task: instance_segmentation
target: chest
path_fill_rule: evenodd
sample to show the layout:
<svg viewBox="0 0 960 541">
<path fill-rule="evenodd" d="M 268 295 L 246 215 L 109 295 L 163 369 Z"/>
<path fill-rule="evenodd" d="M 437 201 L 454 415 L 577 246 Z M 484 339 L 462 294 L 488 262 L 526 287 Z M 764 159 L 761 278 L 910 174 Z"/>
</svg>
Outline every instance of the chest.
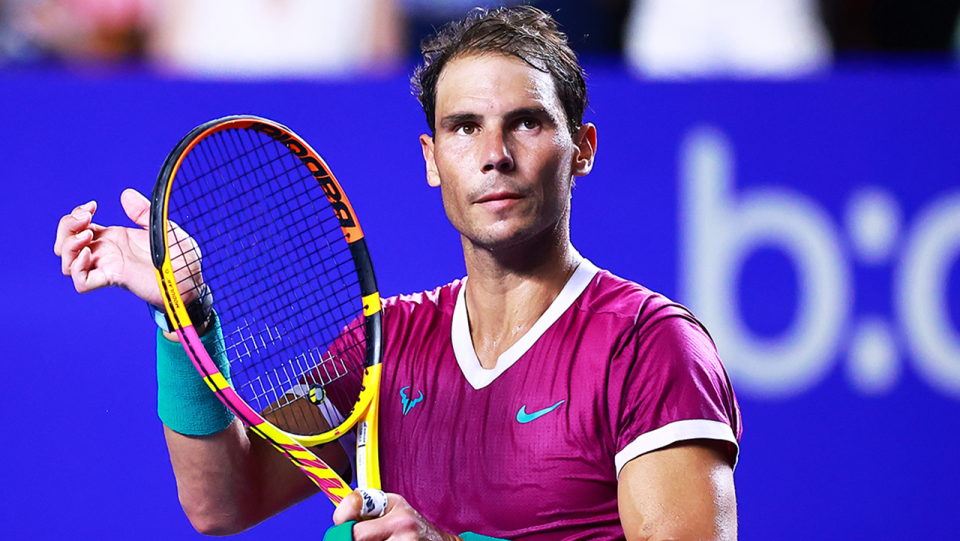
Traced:
<svg viewBox="0 0 960 541">
<path fill-rule="evenodd" d="M 571 346 L 569 339 L 562 350 L 544 345 L 533 347 L 489 385 L 475 390 L 464 377 L 449 340 L 436 335 L 402 350 L 387 347 L 381 398 L 381 461 L 384 489 L 402 494 L 418 509 L 431 511 L 442 518 L 457 517 L 457 526 L 468 530 L 472 524 L 499 524 L 505 532 L 524 528 L 531 521 L 543 525 L 558 516 L 574 522 L 581 513 L 616 513 L 615 453 L 604 357 L 609 354 L 601 348 Z M 503 504 L 509 501 L 523 502 L 514 508 Z"/>
</svg>

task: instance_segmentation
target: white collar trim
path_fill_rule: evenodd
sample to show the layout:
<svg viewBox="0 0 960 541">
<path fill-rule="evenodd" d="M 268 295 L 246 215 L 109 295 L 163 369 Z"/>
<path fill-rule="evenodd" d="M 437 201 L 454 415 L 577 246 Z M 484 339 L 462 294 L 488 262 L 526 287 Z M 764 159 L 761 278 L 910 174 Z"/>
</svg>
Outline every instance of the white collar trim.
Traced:
<svg viewBox="0 0 960 541">
<path fill-rule="evenodd" d="M 457 297 L 452 320 L 451 337 L 455 356 L 464 376 L 474 389 L 484 388 L 491 383 L 525 354 L 562 314 L 566 312 L 591 282 L 599 269 L 588 260 L 583 259 L 557 297 L 529 330 L 514 344 L 499 356 L 495 368 L 488 370 L 481 366 L 473 345 L 469 325 L 465 300 L 466 278 L 462 281 Z"/>
</svg>

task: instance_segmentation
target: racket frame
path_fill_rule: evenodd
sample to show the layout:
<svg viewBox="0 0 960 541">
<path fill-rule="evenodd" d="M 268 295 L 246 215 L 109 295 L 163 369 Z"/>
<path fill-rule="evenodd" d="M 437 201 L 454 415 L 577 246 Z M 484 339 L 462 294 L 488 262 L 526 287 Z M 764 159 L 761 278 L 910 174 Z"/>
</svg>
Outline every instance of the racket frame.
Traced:
<svg viewBox="0 0 960 541">
<path fill-rule="evenodd" d="M 151 198 L 150 237 L 152 260 L 168 317 L 189 358 L 212 391 L 244 424 L 283 453 L 336 504 L 353 490 L 334 470 L 306 448 L 335 440 L 356 426 L 357 434 L 356 474 L 359 487 L 380 488 L 378 432 L 379 391 L 382 366 L 382 308 L 371 261 L 363 234 L 352 207 L 340 185 L 324 161 L 306 142 L 285 126 L 265 118 L 249 115 L 236 115 L 210 121 L 195 128 L 182 138 L 167 157 L 158 176 Z M 338 218 L 357 270 L 362 298 L 366 343 L 362 389 L 358 402 L 343 422 L 322 434 L 307 436 L 289 433 L 270 423 L 244 401 L 228 382 L 203 346 L 180 294 L 168 248 L 168 203 L 176 175 L 185 158 L 198 143 L 210 135 L 229 129 L 252 129 L 271 137 L 288 148 L 310 171 L 323 189 Z"/>
</svg>

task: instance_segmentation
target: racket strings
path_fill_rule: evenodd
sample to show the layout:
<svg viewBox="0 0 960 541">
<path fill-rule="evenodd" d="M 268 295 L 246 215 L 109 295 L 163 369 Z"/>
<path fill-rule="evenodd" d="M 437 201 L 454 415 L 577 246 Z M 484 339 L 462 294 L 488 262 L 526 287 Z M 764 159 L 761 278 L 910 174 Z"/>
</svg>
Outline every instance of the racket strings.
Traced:
<svg viewBox="0 0 960 541">
<path fill-rule="evenodd" d="M 297 365 L 292 372 L 289 370 L 290 366 L 283 366 L 282 373 L 278 370 L 275 374 L 279 376 L 281 381 L 288 381 L 292 380 L 297 376 L 301 374 L 305 371 L 305 367 L 301 361 L 305 357 L 301 355 L 300 357 L 296 357 L 297 363 L 291 363 Z M 312 359 L 308 362 L 311 366 L 317 364 L 316 357 L 318 353 L 317 349 L 315 347 L 311 354 Z M 281 400 L 280 404 L 274 404 L 267 408 L 267 412 L 283 406 L 289 399 L 288 397 L 286 400 Z M 292 226 L 296 226 L 296 224 L 288 223 L 284 226 L 288 229 Z M 289 211 L 282 216 L 288 217 L 291 216 L 289 209 L 285 209 Z M 280 257 L 287 257 L 289 253 L 280 253 Z M 262 390 L 264 387 L 262 380 L 259 382 Z M 338 371 L 342 374 L 343 370 Z M 269 163 L 275 163 L 272 161 L 268 162 Z M 283 171 L 283 173 L 287 173 L 287 171 Z M 329 369 L 325 371 L 329 373 Z M 276 170 L 274 173 L 277 174 Z"/>
<path fill-rule="evenodd" d="M 321 285 L 326 289 L 319 292 L 326 298 L 343 298 L 341 294 L 349 295 L 359 287 L 359 280 L 352 265 L 342 265 L 350 257 L 348 244 L 343 241 L 339 223 L 333 212 L 327 212 L 320 224 L 324 234 L 321 238 L 327 246 L 329 256 L 319 260 L 326 270 L 328 276 L 335 272 L 333 279 L 313 280 L 313 285 Z M 298 237 L 303 241 L 298 245 L 293 247 L 285 253 L 278 254 L 282 260 L 294 262 L 298 260 L 288 256 L 294 251 L 309 245 L 317 238 L 305 223 L 308 216 L 316 217 L 314 210 L 315 199 L 300 194 L 296 200 L 301 205 L 293 208 L 285 207 L 280 215 L 285 222 L 284 227 L 287 231 L 300 230 Z M 263 156 L 265 164 L 274 168 L 273 177 L 287 175 L 297 169 L 303 173 L 305 168 L 298 159 L 288 159 L 288 163 L 293 164 L 290 168 L 277 171 L 279 159 L 273 159 Z M 334 314 L 335 310 L 344 308 L 343 303 L 335 306 L 329 306 L 319 314 L 330 323 L 331 315 L 336 315 L 335 322 L 354 317 L 354 312 L 347 313 L 342 310 L 338 313 Z M 306 209 L 311 213 L 303 213 L 303 219 L 291 223 L 291 217 Z M 254 174 L 263 175 L 263 168 L 253 168 Z M 310 278 L 315 278 L 311 269 L 305 269 Z M 313 186 L 312 175 L 307 175 L 308 181 Z M 236 136 L 239 132 L 231 130 L 231 134 Z M 301 282 L 300 286 L 305 288 L 308 284 Z M 325 336 L 328 342 L 334 336 Z M 337 284 L 343 285 L 338 288 L 331 286 Z M 291 158 L 288 153 L 279 154 Z M 330 244 L 331 238 L 338 242 Z M 270 180 L 264 176 L 261 181 Z M 302 278 L 304 274 L 299 274 L 297 278 Z M 321 198 L 325 205 L 327 199 Z M 248 157 L 253 153 L 244 153 Z"/>
<path fill-rule="evenodd" d="M 331 404 L 342 417 L 350 413 L 360 392 L 366 348 L 359 281 L 351 253 L 334 211 L 313 174 L 286 147 L 257 132 L 232 129 L 212 134 L 195 146 L 181 163 L 170 197 L 168 209 L 170 251 L 181 292 L 207 284 L 224 332 L 223 351 L 230 362 L 232 385 L 248 403 L 281 428 L 294 433 L 310 435 L 325 431 L 332 421 L 327 406 Z"/>
<path fill-rule="evenodd" d="M 180 247 L 186 255 L 178 266 L 175 261 L 175 271 L 183 271 L 193 259 L 199 260 L 199 252 L 195 244 Z M 358 286 L 359 282 L 358 277 L 348 275 L 337 281 L 344 286 L 331 291 L 335 294 L 345 293 L 353 286 Z M 310 247 L 310 242 L 303 242 L 287 251 L 276 255 L 283 257 L 288 257 L 299 251 Z M 190 287 L 196 288 L 199 294 L 199 287 L 195 282 L 196 273 L 192 272 L 179 281 L 180 285 L 188 283 Z M 345 247 L 338 251 L 331 248 L 330 252 L 336 257 L 349 257 L 349 248 Z M 281 291 L 280 294 L 292 292 L 297 286 L 304 287 L 308 284 L 304 280 L 297 284 L 290 284 L 290 289 L 286 291 Z M 250 267 L 257 273 L 266 270 L 267 264 L 257 267 Z M 239 270 L 243 265 L 237 265 L 227 271 Z M 171 235 L 175 236 L 178 234 L 171 225 Z M 209 255 L 214 258 L 221 254 L 215 253 Z M 183 235 L 182 231 L 179 235 Z"/>
</svg>

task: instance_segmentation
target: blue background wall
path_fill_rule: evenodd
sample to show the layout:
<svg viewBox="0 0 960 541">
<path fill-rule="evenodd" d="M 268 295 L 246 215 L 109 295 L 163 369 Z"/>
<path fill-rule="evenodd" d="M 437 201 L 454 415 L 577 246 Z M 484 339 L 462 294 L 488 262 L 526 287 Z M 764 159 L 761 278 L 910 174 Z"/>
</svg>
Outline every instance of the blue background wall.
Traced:
<svg viewBox="0 0 960 541">
<path fill-rule="evenodd" d="M 742 539 L 953 539 L 960 530 L 960 434 L 960 205 L 960 74 L 929 69 L 840 70 L 820 79 L 782 83 L 640 83 L 614 68 L 596 66 L 590 79 L 592 104 L 587 117 L 599 127 L 599 155 L 595 170 L 574 191 L 573 241 L 596 264 L 688 303 L 713 330 L 741 401 L 745 429 L 737 478 Z M 365 228 L 384 295 L 430 288 L 464 274 L 458 237 L 444 218 L 438 192 L 426 187 L 417 137 L 425 124 L 405 79 L 331 83 L 210 83 L 171 81 L 139 74 L 42 73 L 0 73 L 0 184 L 3 188 L 0 278 L 8 290 L 2 312 L 2 439 L 0 528 L 9 539 L 187 539 L 197 537 L 180 511 L 155 405 L 154 329 L 141 302 L 121 290 L 77 295 L 52 251 L 57 219 L 82 202 L 97 199 L 99 224 L 126 223 L 118 198 L 126 186 L 148 192 L 165 154 L 186 131 L 205 120 L 234 113 L 256 113 L 290 125 L 317 148 L 348 187 Z M 267 540 L 315 524 L 312 535 L 322 534 L 333 507 L 319 496 L 241 536 Z M 778 236 L 753 235 L 748 228 L 749 208 L 765 212 L 770 225 L 799 208 L 799 224 Z M 713 187 L 722 195 L 705 206 L 698 211 L 696 191 Z M 700 263 L 689 257 L 701 243 L 714 248 Z M 927 309 L 927 317 L 914 327 L 910 310 Z M 856 236 L 856 223 L 885 235 Z"/>
</svg>

